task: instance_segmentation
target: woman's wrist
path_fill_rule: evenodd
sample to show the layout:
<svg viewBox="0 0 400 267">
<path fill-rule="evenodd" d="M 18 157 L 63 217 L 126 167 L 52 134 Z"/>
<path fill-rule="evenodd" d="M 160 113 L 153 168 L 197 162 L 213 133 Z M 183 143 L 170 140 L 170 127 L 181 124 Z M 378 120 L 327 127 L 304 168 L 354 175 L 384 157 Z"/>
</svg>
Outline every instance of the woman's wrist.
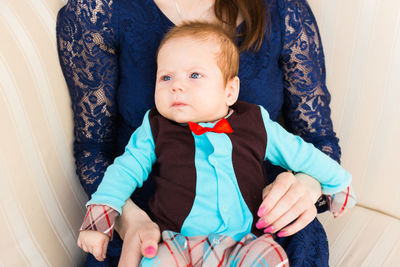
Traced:
<svg viewBox="0 0 400 267">
<path fill-rule="evenodd" d="M 115 229 L 123 240 L 128 233 L 136 229 L 140 228 L 140 226 L 146 223 L 152 223 L 152 221 L 145 211 L 141 209 L 130 199 L 128 199 L 123 207 L 121 216 L 118 217 L 115 223 Z"/>
<path fill-rule="evenodd" d="M 308 190 L 311 196 L 313 203 L 316 203 L 321 196 L 322 195 L 322 191 L 321 184 L 314 178 L 304 173 L 296 173 L 295 176 Z"/>
</svg>

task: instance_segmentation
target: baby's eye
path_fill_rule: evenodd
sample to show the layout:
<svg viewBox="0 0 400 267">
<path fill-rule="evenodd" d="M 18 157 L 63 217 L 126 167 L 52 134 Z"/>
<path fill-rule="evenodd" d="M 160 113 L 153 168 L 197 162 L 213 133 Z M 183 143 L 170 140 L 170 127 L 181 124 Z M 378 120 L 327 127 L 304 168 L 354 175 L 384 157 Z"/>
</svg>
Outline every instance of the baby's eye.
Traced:
<svg viewBox="0 0 400 267">
<path fill-rule="evenodd" d="M 168 81 L 172 79 L 171 78 L 169 75 L 166 75 L 162 76 L 160 80 L 164 81 Z"/>
<path fill-rule="evenodd" d="M 191 72 L 190 78 L 194 79 L 198 79 L 198 78 L 202 77 L 202 75 L 196 72 L 192 73 Z"/>
</svg>

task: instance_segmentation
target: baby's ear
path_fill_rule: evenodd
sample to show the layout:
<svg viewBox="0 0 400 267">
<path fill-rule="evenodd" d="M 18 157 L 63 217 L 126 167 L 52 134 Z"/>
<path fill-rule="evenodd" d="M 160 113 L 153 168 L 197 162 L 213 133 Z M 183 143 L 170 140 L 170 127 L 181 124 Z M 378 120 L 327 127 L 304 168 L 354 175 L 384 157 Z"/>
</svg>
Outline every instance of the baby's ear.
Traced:
<svg viewBox="0 0 400 267">
<path fill-rule="evenodd" d="M 226 102 L 227 106 L 231 106 L 237 101 L 239 93 L 240 85 L 240 81 L 238 76 L 232 77 L 234 78 L 229 79 L 226 85 L 225 90 L 226 98 Z"/>
</svg>

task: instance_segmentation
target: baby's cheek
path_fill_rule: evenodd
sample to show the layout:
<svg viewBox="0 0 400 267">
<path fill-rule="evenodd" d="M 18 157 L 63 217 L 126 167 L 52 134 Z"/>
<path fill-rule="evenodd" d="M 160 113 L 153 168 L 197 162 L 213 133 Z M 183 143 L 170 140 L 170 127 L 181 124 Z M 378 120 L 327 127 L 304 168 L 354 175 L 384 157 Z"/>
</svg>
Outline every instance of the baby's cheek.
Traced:
<svg viewBox="0 0 400 267">
<path fill-rule="evenodd" d="M 156 93 L 155 96 L 155 105 L 157 109 L 160 113 L 160 114 L 165 113 L 167 105 L 167 102 L 168 100 L 166 95 L 161 93 Z"/>
</svg>

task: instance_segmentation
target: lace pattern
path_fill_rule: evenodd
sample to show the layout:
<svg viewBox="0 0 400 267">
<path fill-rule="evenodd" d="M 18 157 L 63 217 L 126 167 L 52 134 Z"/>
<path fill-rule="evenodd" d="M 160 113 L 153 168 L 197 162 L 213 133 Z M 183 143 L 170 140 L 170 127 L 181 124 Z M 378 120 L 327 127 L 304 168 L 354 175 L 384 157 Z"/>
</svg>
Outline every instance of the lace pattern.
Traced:
<svg viewBox="0 0 400 267">
<path fill-rule="evenodd" d="M 116 113 L 115 102 L 115 89 L 117 85 L 117 67 L 116 50 L 113 43 L 114 33 L 111 18 L 111 9 L 112 1 L 100 0 L 85 1 L 71 0 L 60 11 L 57 23 L 57 35 L 59 56 L 62 68 L 70 93 L 75 122 L 74 127 L 75 138 L 74 149 L 78 175 L 85 190 L 88 195 L 94 192 L 99 182 L 98 178 L 102 176 L 107 166 L 111 163 L 112 155 L 109 148 L 112 147 L 115 117 Z"/>
<path fill-rule="evenodd" d="M 329 105 L 330 101 L 330 95 L 326 87 L 325 80 L 325 71 L 324 56 L 318 28 L 314 17 L 308 5 L 305 1 L 293 0 L 286 0 L 280 2 L 284 27 L 283 40 L 284 44 L 281 57 L 281 66 L 283 70 L 285 83 L 284 108 L 283 108 L 286 125 L 290 131 L 301 136 L 305 140 L 313 144 L 338 162 L 340 161 L 340 148 L 332 124 Z"/>
</svg>

